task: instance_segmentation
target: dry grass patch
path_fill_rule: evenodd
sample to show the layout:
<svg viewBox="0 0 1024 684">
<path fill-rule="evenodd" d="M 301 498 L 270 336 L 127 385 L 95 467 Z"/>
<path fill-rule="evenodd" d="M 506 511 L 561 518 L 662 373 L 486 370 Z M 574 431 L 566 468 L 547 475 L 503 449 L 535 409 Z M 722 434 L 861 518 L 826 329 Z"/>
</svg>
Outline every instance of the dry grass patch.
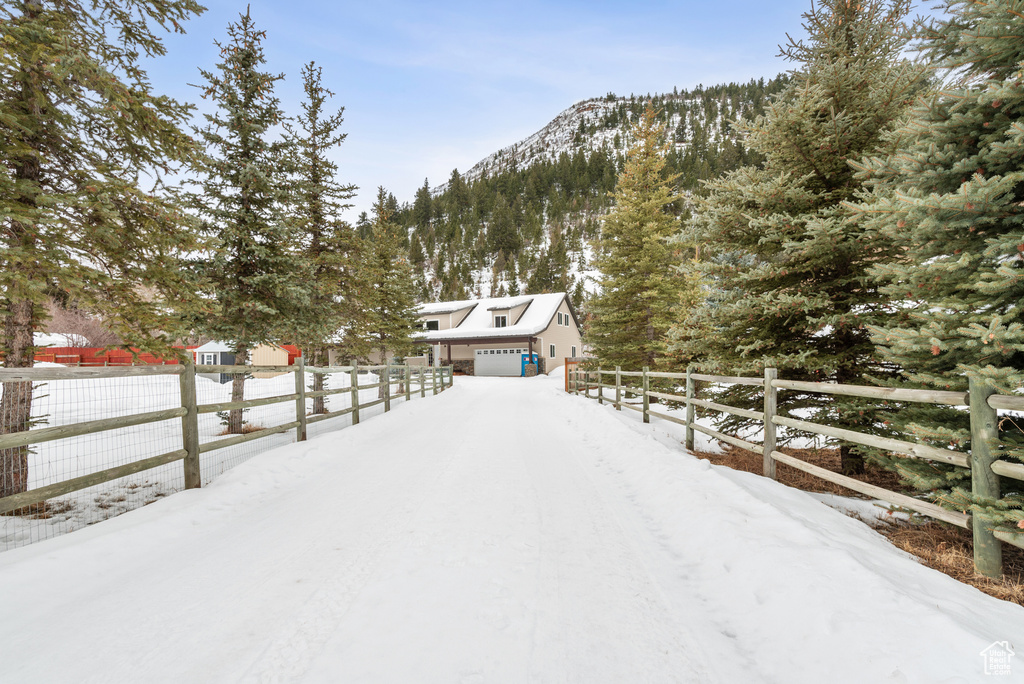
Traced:
<svg viewBox="0 0 1024 684">
<path fill-rule="evenodd" d="M 802 490 L 848 496 L 862 497 L 858 493 L 782 463 L 776 463 L 777 480 L 782 483 Z M 723 445 L 724 453 L 714 453 L 695 451 L 695 454 L 717 465 L 723 465 L 734 469 L 757 474 L 763 474 L 763 458 L 761 454 L 729 446 Z M 838 449 L 797 449 L 784 447 L 777 450 L 806 462 L 834 472 L 841 472 L 841 463 Z M 896 492 L 909 492 L 897 475 L 874 464 L 867 463 L 865 474 L 853 476 L 855 479 Z"/>
<path fill-rule="evenodd" d="M 250 424 L 248 423 L 242 426 L 241 434 L 250 434 L 265 429 L 262 425 Z M 228 428 L 223 429 L 217 436 L 228 436 L 239 433 L 231 433 Z"/>
<path fill-rule="evenodd" d="M 1024 549 L 1003 543 L 1003 555 L 1004 575 L 1000 580 L 977 574 L 974 569 L 972 536 L 969 530 L 934 521 L 913 523 L 897 522 L 884 523 L 876 528 L 896 546 L 920 558 L 927 566 L 940 571 L 964 583 L 969 584 L 994 597 L 1024 606 Z"/>
<path fill-rule="evenodd" d="M 15 517 L 24 517 L 32 519 L 48 519 L 58 515 L 62 515 L 67 513 L 74 509 L 74 505 L 71 501 L 57 499 L 40 502 L 7 512 L 0 515 Z"/>
<path fill-rule="evenodd" d="M 927 566 L 944 573 L 989 595 L 1024 606 L 1024 549 L 1003 543 L 1004 576 L 1000 579 L 992 579 L 976 573 L 974 569 L 972 533 L 968 530 L 937 521 L 923 521 L 916 516 L 910 521 L 862 520 L 884 535 L 897 547 L 917 557 Z M 857 493 L 781 463 L 776 463 L 778 482 L 806 491 L 865 498 Z M 762 455 L 725 445 L 722 453 L 694 452 L 699 457 L 733 469 L 758 474 L 763 472 Z M 782 452 L 834 472 L 841 472 L 838 449 L 801 449 L 781 448 Z M 903 485 L 896 474 L 869 463 L 864 475 L 854 476 L 859 480 L 893 491 L 913 494 L 912 490 Z"/>
</svg>

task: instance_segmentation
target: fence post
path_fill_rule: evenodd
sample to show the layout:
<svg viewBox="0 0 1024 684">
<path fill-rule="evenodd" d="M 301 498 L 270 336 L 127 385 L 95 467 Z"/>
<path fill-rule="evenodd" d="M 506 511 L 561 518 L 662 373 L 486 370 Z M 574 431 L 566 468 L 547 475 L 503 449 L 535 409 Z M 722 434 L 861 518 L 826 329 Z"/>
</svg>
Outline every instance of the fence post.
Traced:
<svg viewBox="0 0 1024 684">
<path fill-rule="evenodd" d="M 432 394 L 436 396 L 438 393 L 438 369 L 435 365 L 432 370 Z"/>
<path fill-rule="evenodd" d="M 352 413 L 352 425 L 358 424 L 360 420 L 359 412 L 358 363 L 354 361 L 350 376 L 350 390 Z"/>
<path fill-rule="evenodd" d="M 649 389 L 649 367 L 645 366 L 643 369 L 643 379 L 642 383 L 643 395 L 643 423 L 650 423 L 649 404 L 649 397 L 648 393 Z"/>
<path fill-rule="evenodd" d="M 402 368 L 406 402 L 411 401 L 411 366 L 405 363 Z"/>
<path fill-rule="evenodd" d="M 970 466 L 973 495 L 998 499 L 1000 495 L 999 477 L 990 469 L 995 458 L 992 447 L 998 439 L 998 418 L 996 410 L 989 406 L 988 399 L 995 391 L 992 387 L 984 385 L 980 379 L 969 377 L 969 392 L 971 436 Z M 985 520 L 975 512 L 972 516 L 974 559 L 976 571 L 984 575 L 999 578 L 1002 574 L 1002 552 L 1001 543 L 995 536 Z"/>
<path fill-rule="evenodd" d="M 390 411 L 391 369 L 390 362 L 386 361 L 383 377 L 384 403 L 384 408 L 385 412 Z"/>
<path fill-rule="evenodd" d="M 421 367 L 419 373 L 419 385 L 421 398 L 425 398 L 426 394 L 425 387 L 425 378 L 424 378 L 426 367 Z"/>
<path fill-rule="evenodd" d="M 296 428 L 296 441 L 305 441 L 307 436 L 306 413 L 305 378 L 305 369 L 304 356 L 300 356 L 296 359 L 295 368 L 295 387 L 297 396 L 296 403 L 296 420 L 300 423 Z"/>
<path fill-rule="evenodd" d="M 590 398 L 590 377 L 591 371 L 588 369 L 584 371 L 584 380 L 585 398 Z"/>
<path fill-rule="evenodd" d="M 778 378 L 778 370 L 774 368 L 764 368 L 764 394 L 763 401 L 764 423 L 763 466 L 763 475 L 776 480 L 776 464 L 771 452 L 776 451 L 777 431 L 773 419 L 777 411 L 777 388 L 771 383 Z"/>
<path fill-rule="evenodd" d="M 615 383 L 616 387 L 615 402 L 615 406 L 616 410 L 621 411 L 621 403 L 622 399 L 621 392 L 621 366 L 615 366 Z"/>
<path fill-rule="evenodd" d="M 196 375 L 195 364 L 191 362 L 186 362 L 179 377 L 181 404 L 188 412 L 181 418 L 183 449 L 187 452 L 184 461 L 184 480 L 185 488 L 201 488 L 201 473 L 199 455 L 199 442 L 197 398 L 196 393 Z"/>
<path fill-rule="evenodd" d="M 695 422 L 695 405 L 691 402 L 695 397 L 695 381 L 692 376 L 693 370 L 692 366 L 688 366 L 686 372 L 686 391 L 685 395 L 687 400 L 686 405 L 685 442 L 685 448 L 692 452 L 694 449 L 694 440 L 695 432 L 693 426 Z"/>
<path fill-rule="evenodd" d="M 598 366 L 597 371 L 597 383 L 598 403 L 603 405 L 603 396 L 602 377 L 602 373 L 601 368 L 602 367 Z"/>
</svg>

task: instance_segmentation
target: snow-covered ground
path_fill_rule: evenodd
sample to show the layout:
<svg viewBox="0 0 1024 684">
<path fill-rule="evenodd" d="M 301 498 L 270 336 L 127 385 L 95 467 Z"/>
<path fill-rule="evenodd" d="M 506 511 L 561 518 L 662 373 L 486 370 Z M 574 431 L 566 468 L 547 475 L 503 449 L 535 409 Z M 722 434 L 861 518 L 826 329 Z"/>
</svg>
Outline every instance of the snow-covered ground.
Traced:
<svg viewBox="0 0 1024 684">
<path fill-rule="evenodd" d="M 998 601 L 918 563 L 869 528 L 805 494 L 757 476 L 720 468 L 686 454 L 675 441 L 626 413 L 563 393 L 557 377 L 536 379 L 458 378 L 454 387 L 429 401 L 400 404 L 390 413 L 342 431 L 257 455 L 202 489 L 183 492 L 87 529 L 0 555 L 0 661 L 5 682 L 215 682 L 252 681 L 354 682 L 808 682 L 987 682 L 980 652 L 995 641 L 1024 646 L 1024 608 Z"/>
<path fill-rule="evenodd" d="M 73 531 L 147 504 L 184 488 L 182 462 L 176 462 L 50 500 L 48 517 L 0 517 L 0 551 Z M 52 427 L 179 407 L 181 403 L 178 375 L 47 381 L 36 385 L 31 413 L 41 427 Z M 29 487 L 40 487 L 181 449 L 181 420 L 175 419 L 68 438 L 33 445 L 29 460 Z M 203 483 L 209 482 L 253 455 L 294 441 L 293 430 L 200 455 Z M 245 399 L 253 399 L 294 394 L 294 375 L 290 373 L 246 380 Z M 295 404 L 291 401 L 252 408 L 245 412 L 245 420 L 254 427 L 271 427 L 295 421 Z M 232 385 L 201 376 L 196 379 L 198 404 L 230 402 Z M 224 425 L 215 413 L 199 415 L 200 443 L 222 439 Z M 348 426 L 352 420 L 347 415 L 309 426 L 309 433 L 314 435 Z M 349 393 L 325 397 L 328 410 L 338 410 L 350 406 Z M 341 373 L 328 375 L 327 388 L 350 387 L 350 375 Z M 360 390 L 360 402 L 364 404 L 377 399 L 377 388 Z M 360 385 L 376 384 L 378 376 L 364 373 L 359 380 Z M 366 418 L 384 411 L 382 405 L 367 409 Z M 60 366 L 41 362 L 37 367 Z M 312 399 L 307 401 L 307 412 L 312 406 Z"/>
</svg>

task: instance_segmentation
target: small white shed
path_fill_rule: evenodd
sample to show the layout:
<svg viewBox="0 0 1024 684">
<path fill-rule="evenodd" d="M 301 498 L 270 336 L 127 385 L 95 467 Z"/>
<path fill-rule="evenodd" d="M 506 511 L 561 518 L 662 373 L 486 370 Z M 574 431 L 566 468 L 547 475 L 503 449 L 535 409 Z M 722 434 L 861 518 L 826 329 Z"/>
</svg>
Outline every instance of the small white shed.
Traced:
<svg viewBox="0 0 1024 684">
<path fill-rule="evenodd" d="M 193 349 L 194 359 L 197 365 L 235 365 L 235 350 L 226 343 L 218 341 L 212 341 Z M 198 373 L 199 376 L 219 382 L 223 384 L 233 379 L 232 375 L 217 373 Z"/>
</svg>

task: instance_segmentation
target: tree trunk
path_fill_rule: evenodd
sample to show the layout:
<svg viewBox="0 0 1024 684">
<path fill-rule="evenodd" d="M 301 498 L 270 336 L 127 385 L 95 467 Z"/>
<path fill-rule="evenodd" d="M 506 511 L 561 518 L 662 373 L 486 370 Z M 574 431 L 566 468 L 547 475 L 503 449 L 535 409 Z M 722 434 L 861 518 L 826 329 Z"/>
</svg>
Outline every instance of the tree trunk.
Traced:
<svg viewBox="0 0 1024 684">
<path fill-rule="evenodd" d="M 312 367 L 322 367 L 327 366 L 327 351 L 323 348 L 315 348 L 311 354 Z M 322 396 L 317 396 L 313 398 L 312 414 L 317 415 L 327 413 L 326 402 L 326 397 Z M 325 387 L 325 374 L 321 373 L 313 373 L 313 391 L 323 391 Z"/>
<path fill-rule="evenodd" d="M 30 300 L 22 299 L 8 303 L 4 334 L 7 348 L 3 364 L 8 368 L 29 368 L 33 366 L 33 335 L 35 307 Z M 0 435 L 27 431 L 31 424 L 32 382 L 8 382 L 3 384 L 2 396 L 0 400 Z M 28 480 L 28 445 L 0 450 L 0 498 L 26 491 Z"/>
<path fill-rule="evenodd" d="M 853 452 L 853 447 L 844 444 L 840 446 L 840 453 L 842 474 L 849 475 L 860 475 L 866 472 L 864 457 Z"/>
<path fill-rule="evenodd" d="M 865 461 L 862 455 L 855 453 L 851 445 L 844 444 L 840 446 L 841 470 L 843 475 L 863 475 L 866 471 Z M 836 382 L 842 384 L 854 384 L 860 377 L 858 370 L 852 363 L 840 365 L 836 372 Z M 847 349 L 853 346 L 855 342 L 852 335 L 852 331 L 844 327 L 840 327 L 837 331 L 836 336 L 838 340 L 837 349 Z M 842 427 L 856 429 L 857 425 L 843 425 Z"/>
<path fill-rule="evenodd" d="M 243 416 L 244 409 L 233 409 L 229 412 L 228 429 L 228 434 L 242 434 L 245 422 Z M 244 384 L 247 377 L 247 373 L 240 373 L 233 376 L 231 400 L 233 402 L 244 400 Z M 246 364 L 248 357 L 248 349 L 236 349 L 236 352 L 234 365 L 242 366 Z"/>
<path fill-rule="evenodd" d="M 386 347 L 382 346 L 380 349 L 380 356 L 379 363 L 384 365 L 387 351 Z M 382 383 L 378 388 L 378 399 L 383 399 L 385 395 L 385 388 Z M 385 382 L 382 371 L 378 370 L 377 372 L 378 378 L 378 383 Z"/>
<path fill-rule="evenodd" d="M 28 292 L 18 292 L 20 282 L 32 282 L 39 273 L 24 272 L 25 260 L 23 257 L 14 272 L 21 271 L 20 278 L 6 291 L 7 307 L 3 328 L 3 365 L 8 368 L 30 368 L 34 365 L 33 335 L 38 319 L 39 312 Z M 4 383 L 0 403 L 0 435 L 26 431 L 31 427 L 32 382 L 27 382 Z M 17 202 L 28 209 L 36 208 L 41 174 L 39 159 L 44 155 L 37 153 L 43 143 L 31 134 L 26 141 L 30 150 L 23 150 L 16 159 L 14 171 Z M 0 450 L 0 498 L 26 491 L 28 480 L 28 445 Z M 21 104 L 42 122 L 42 103 L 45 97 L 38 84 L 38 72 L 24 64 L 20 74 Z M 24 256 L 36 253 L 36 227 L 17 220 L 10 220 L 4 247 L 19 250 Z M 43 10 L 39 2 L 29 2 L 24 4 L 23 17 L 30 22 Z M 12 268 L 8 262 L 4 267 Z"/>
</svg>

